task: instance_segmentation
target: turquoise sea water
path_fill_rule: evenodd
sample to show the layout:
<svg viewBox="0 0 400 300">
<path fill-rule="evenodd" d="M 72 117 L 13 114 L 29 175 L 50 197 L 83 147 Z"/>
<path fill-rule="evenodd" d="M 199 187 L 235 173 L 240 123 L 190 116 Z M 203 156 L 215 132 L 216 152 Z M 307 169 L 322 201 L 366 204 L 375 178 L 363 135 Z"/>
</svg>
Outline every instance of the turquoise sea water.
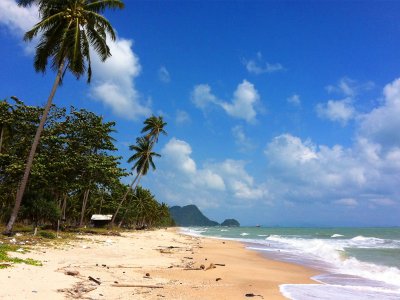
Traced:
<svg viewBox="0 0 400 300">
<path fill-rule="evenodd" d="M 359 300 L 373 299 L 380 300 L 400 300 L 400 228 L 284 228 L 244 227 L 234 228 L 222 227 L 194 228 L 182 228 L 183 232 L 190 234 L 237 240 L 245 243 L 248 248 L 262 253 L 268 257 L 274 259 L 296 263 L 317 269 L 321 273 L 313 278 L 320 283 L 303 285 L 285 284 L 281 285 L 281 292 L 288 298 L 298 300 L 324 299 Z"/>
</svg>

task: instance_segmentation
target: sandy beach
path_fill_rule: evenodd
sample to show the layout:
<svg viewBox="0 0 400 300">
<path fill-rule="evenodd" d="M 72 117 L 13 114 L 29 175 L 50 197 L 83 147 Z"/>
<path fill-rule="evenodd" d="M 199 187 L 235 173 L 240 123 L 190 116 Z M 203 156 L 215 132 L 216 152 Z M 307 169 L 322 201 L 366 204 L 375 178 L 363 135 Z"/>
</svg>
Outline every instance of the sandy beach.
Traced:
<svg viewBox="0 0 400 300">
<path fill-rule="evenodd" d="M 243 244 L 235 242 L 189 236 L 179 233 L 177 229 L 161 229 L 153 231 L 126 232 L 119 236 L 85 235 L 76 240 L 50 247 L 36 246 L 27 254 L 11 252 L 9 255 L 40 260 L 44 266 L 36 266 L 17 264 L 10 268 L 0 270 L 0 299 L 271 299 L 285 299 L 279 291 L 279 285 L 285 283 L 316 283 L 310 279 L 316 272 L 301 266 L 266 259 L 256 252 L 245 249 Z"/>
</svg>

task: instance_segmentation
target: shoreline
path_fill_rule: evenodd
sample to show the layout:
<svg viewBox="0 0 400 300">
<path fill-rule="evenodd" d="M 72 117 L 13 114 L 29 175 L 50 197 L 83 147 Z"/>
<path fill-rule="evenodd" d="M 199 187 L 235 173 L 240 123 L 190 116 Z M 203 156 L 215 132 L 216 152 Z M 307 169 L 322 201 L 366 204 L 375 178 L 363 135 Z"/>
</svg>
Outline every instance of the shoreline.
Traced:
<svg viewBox="0 0 400 300">
<path fill-rule="evenodd" d="M 240 242 L 193 236 L 182 233 L 176 228 L 148 231 L 123 232 L 121 236 L 109 236 L 87 235 L 75 240 L 53 247 L 33 246 L 31 252 L 25 254 L 10 252 L 10 255 L 41 260 L 44 265 L 39 267 L 21 264 L 17 264 L 11 268 L 0 270 L 0 299 L 118 299 L 122 298 L 137 299 L 247 299 L 246 294 L 254 295 L 255 299 L 286 299 L 280 291 L 280 284 L 318 284 L 311 277 L 317 275 L 317 271 L 295 264 L 273 260 L 254 250 L 246 249 L 246 245 Z"/>
</svg>

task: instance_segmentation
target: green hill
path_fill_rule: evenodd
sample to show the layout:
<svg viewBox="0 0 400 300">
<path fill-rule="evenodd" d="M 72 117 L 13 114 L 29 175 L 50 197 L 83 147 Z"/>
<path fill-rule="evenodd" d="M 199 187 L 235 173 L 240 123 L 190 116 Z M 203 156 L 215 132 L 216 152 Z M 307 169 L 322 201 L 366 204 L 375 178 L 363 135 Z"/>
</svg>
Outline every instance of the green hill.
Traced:
<svg viewBox="0 0 400 300">
<path fill-rule="evenodd" d="M 170 213 L 175 222 L 179 226 L 218 226 L 219 223 L 211 220 L 204 216 L 200 210 L 194 205 L 188 205 L 182 207 L 178 206 L 174 206 L 170 208 Z"/>
<path fill-rule="evenodd" d="M 221 226 L 234 227 L 240 227 L 240 223 L 237 220 L 233 219 L 226 219 L 222 224 L 221 222 Z"/>
</svg>

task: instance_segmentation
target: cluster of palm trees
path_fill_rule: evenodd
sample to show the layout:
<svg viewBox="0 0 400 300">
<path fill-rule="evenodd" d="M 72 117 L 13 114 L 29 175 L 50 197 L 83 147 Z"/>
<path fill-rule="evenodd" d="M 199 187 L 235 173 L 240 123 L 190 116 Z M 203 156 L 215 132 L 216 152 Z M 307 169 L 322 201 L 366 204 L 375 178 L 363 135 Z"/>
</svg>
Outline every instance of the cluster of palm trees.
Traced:
<svg viewBox="0 0 400 300">
<path fill-rule="evenodd" d="M 37 5 L 41 20 L 29 31 L 24 35 L 24 40 L 29 41 L 39 35 L 39 39 L 34 60 L 34 67 L 37 72 L 45 72 L 50 59 L 51 66 L 57 73 L 37 130 L 27 159 L 25 171 L 17 191 L 15 203 L 11 216 L 4 233 L 10 235 L 17 218 L 21 203 L 29 177 L 35 154 L 55 93 L 66 72 L 70 71 L 78 80 L 85 72 L 89 83 L 92 73 L 91 65 L 90 48 L 94 50 L 103 62 L 112 55 L 106 41 L 107 35 L 114 41 L 116 36 L 113 28 L 109 22 L 101 13 L 108 9 L 121 9 L 125 6 L 121 0 L 18 0 L 18 4 L 24 7 Z"/>
<path fill-rule="evenodd" d="M 113 216 L 112 223 L 114 223 L 117 216 L 123 204 L 126 200 L 129 193 L 132 192 L 134 193 L 139 184 L 141 178 L 149 171 L 150 167 L 155 170 L 155 165 L 153 161 L 153 157 L 160 157 L 160 154 L 153 152 L 153 147 L 158 140 L 160 134 L 166 135 L 167 133 L 164 128 L 168 124 L 163 120 L 162 116 L 155 117 L 154 115 L 144 121 L 144 127 L 141 132 L 146 134 L 142 137 L 137 138 L 135 145 L 130 145 L 128 149 L 135 151 L 135 152 L 128 160 L 129 163 L 135 162 L 132 169 L 136 171 L 136 175 L 131 183 L 129 188 L 124 195 L 119 204 L 116 211 Z"/>
</svg>

